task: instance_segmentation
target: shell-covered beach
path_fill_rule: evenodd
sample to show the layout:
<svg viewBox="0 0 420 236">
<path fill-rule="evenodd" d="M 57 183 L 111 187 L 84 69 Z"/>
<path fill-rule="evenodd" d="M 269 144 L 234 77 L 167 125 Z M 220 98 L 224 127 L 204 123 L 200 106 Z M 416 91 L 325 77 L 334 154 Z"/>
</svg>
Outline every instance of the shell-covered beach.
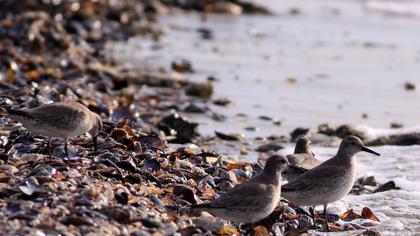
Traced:
<svg viewBox="0 0 420 236">
<path fill-rule="evenodd" d="M 356 154 L 357 178 L 351 192 L 342 199 L 329 205 L 328 218 L 331 235 L 414 235 L 420 233 L 420 165 L 418 161 L 420 151 L 419 102 L 418 81 L 420 54 L 418 1 L 254 1 L 100 1 L 0 1 L 0 235 L 278 235 L 319 234 L 325 230 L 320 207 L 316 209 L 318 220 L 305 207 L 299 208 L 281 200 L 269 217 L 250 226 L 229 222 L 204 212 L 200 214 L 190 212 L 190 206 L 208 202 L 221 196 L 237 185 L 261 173 L 266 159 L 274 154 L 291 155 L 298 137 L 304 136 L 312 140 L 312 149 L 317 159 L 324 161 L 335 155 L 342 137 L 355 134 L 370 148 L 382 155 L 378 156 L 362 153 Z M 88 134 L 72 138 L 66 155 L 62 139 L 52 138 L 50 158 L 46 137 L 32 134 L 21 124 L 5 115 L 7 108 L 31 108 L 62 101 L 78 101 L 102 118 L 103 126 L 98 136 L 98 150 L 94 149 Z"/>
</svg>

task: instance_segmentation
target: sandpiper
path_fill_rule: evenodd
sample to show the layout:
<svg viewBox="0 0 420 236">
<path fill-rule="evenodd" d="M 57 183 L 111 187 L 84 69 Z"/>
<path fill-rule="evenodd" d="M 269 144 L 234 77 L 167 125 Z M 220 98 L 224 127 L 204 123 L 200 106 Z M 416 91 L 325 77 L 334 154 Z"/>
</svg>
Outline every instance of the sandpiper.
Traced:
<svg viewBox="0 0 420 236">
<path fill-rule="evenodd" d="M 99 115 L 91 111 L 85 106 L 77 102 L 58 102 L 56 103 L 52 103 L 29 109 L 25 108 L 17 110 L 15 109 L 6 109 L 8 116 L 20 122 L 32 133 L 49 137 L 48 142 L 48 148 L 51 155 L 50 142 L 51 137 L 56 137 L 64 139 L 64 148 L 67 155 L 68 155 L 67 142 L 69 138 L 78 136 L 87 132 L 91 135 L 95 150 L 97 150 L 97 136 L 102 128 L 102 121 Z"/>
<path fill-rule="evenodd" d="M 356 176 L 356 165 L 354 157 L 356 153 L 363 151 L 371 153 L 379 156 L 380 154 L 369 149 L 364 146 L 362 141 L 357 136 L 346 136 L 342 141 L 336 155 L 330 159 L 301 175 L 281 187 L 283 197 L 292 203 L 299 206 L 311 206 L 324 205 L 324 217 L 327 231 L 329 230 L 326 211 L 327 205 L 340 199 L 346 195 L 351 189 L 354 183 Z"/>
<path fill-rule="evenodd" d="M 313 168 L 321 163 L 319 160 L 314 157 L 314 154 L 311 149 L 311 143 L 310 139 L 304 137 L 298 139 L 295 147 L 294 154 L 287 155 L 286 158 L 288 159 L 289 165 L 282 174 L 282 175 L 286 180 L 290 181 L 300 175 Z"/>
<path fill-rule="evenodd" d="M 312 143 L 310 139 L 306 137 L 302 137 L 297 140 L 296 145 L 294 150 L 294 154 L 311 154 L 314 156 L 315 156 L 313 152 L 312 151 L 311 147 Z"/>
<path fill-rule="evenodd" d="M 281 189 L 281 172 L 287 165 L 287 160 L 284 156 L 274 155 L 269 158 L 266 163 L 263 171 L 258 175 L 248 181 L 236 186 L 232 189 L 220 197 L 208 203 L 191 206 L 192 210 L 206 211 L 218 217 L 237 223 L 254 223 L 270 215 L 277 205 L 280 199 Z"/>
</svg>

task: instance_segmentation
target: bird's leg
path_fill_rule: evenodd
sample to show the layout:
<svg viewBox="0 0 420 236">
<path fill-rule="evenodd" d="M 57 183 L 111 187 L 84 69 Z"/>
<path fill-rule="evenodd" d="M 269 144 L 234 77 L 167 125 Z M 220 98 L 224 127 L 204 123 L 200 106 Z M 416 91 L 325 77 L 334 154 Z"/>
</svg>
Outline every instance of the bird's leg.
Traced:
<svg viewBox="0 0 420 236">
<path fill-rule="evenodd" d="M 327 204 L 325 204 L 324 207 L 324 216 L 325 224 L 327 232 L 331 231 L 330 230 L 328 225 L 327 212 Z"/>
<path fill-rule="evenodd" d="M 310 205 L 309 211 L 313 220 L 315 229 L 317 231 L 316 216 L 315 211 L 315 207 L 311 206 Z"/>
<path fill-rule="evenodd" d="M 68 139 L 66 139 L 68 138 L 64 139 L 64 147 L 65 153 L 68 157 L 69 154 L 68 153 Z"/>
<path fill-rule="evenodd" d="M 50 162 L 52 160 L 52 156 L 51 143 L 51 139 L 49 136 L 47 143 L 47 148 L 49 156 Z"/>
<path fill-rule="evenodd" d="M 94 151 L 98 151 L 98 140 L 97 142 L 98 138 L 97 136 L 93 137 L 92 139 L 94 147 Z"/>
</svg>

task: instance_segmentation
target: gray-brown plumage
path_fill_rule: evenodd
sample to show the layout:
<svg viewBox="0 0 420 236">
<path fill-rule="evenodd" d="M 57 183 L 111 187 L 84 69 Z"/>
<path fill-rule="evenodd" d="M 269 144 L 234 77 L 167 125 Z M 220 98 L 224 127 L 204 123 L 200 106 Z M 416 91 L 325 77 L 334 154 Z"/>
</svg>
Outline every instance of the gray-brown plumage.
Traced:
<svg viewBox="0 0 420 236">
<path fill-rule="evenodd" d="M 321 163 L 318 159 L 315 158 L 311 148 L 311 143 L 310 139 L 306 138 L 299 138 L 297 141 L 294 152 L 294 154 L 287 155 L 286 157 L 289 163 L 288 168 L 283 171 L 282 175 L 285 179 L 289 181 L 304 173 L 309 170 L 313 168 Z"/>
<path fill-rule="evenodd" d="M 287 158 L 277 155 L 273 155 L 267 161 L 264 170 L 260 174 L 246 182 L 236 186 L 232 189 L 220 197 L 208 203 L 197 205 L 191 207 L 193 211 L 206 211 L 216 216 L 233 222 L 242 223 L 254 223 L 268 216 L 275 208 L 279 202 L 281 191 L 281 172 L 287 165 Z"/>
<path fill-rule="evenodd" d="M 94 145 L 95 150 L 97 150 L 97 136 L 102 128 L 102 121 L 99 115 L 91 111 L 85 106 L 76 102 L 57 102 L 30 109 L 24 108 L 19 110 L 13 109 L 7 109 L 7 115 L 20 123 L 34 134 L 43 135 L 49 137 L 56 137 L 64 139 L 66 155 L 67 153 L 68 155 L 67 144 L 68 139 L 78 136 L 87 132 L 91 135 Z M 49 145 L 49 140 L 48 141 L 48 147 Z"/>
<path fill-rule="evenodd" d="M 341 199 L 350 191 L 354 183 L 356 176 L 356 164 L 354 158 L 355 154 L 361 151 L 368 152 L 377 155 L 379 154 L 365 147 L 360 139 L 355 136 L 346 136 L 341 143 L 337 154 L 333 157 L 294 179 L 288 183 L 282 186 L 282 197 L 283 197 L 292 203 L 299 206 L 311 206 L 324 205 L 324 215 L 327 228 L 326 211 L 327 204 Z"/>
<path fill-rule="evenodd" d="M 311 154 L 314 156 L 315 156 L 312 151 L 311 144 L 312 146 L 312 143 L 310 139 L 306 137 L 302 137 L 297 140 L 296 145 L 294 150 L 294 154 Z"/>
</svg>

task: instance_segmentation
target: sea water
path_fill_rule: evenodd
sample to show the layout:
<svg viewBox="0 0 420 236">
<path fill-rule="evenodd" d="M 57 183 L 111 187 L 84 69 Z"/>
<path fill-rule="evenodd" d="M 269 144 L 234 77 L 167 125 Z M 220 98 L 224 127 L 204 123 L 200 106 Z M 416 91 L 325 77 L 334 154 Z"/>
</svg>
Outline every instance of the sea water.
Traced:
<svg viewBox="0 0 420 236">
<path fill-rule="evenodd" d="M 207 15 L 205 22 L 202 15 L 195 13 L 183 13 L 159 17 L 159 24 L 164 26 L 165 35 L 157 42 L 143 37 L 131 39 L 128 43 L 110 45 L 113 55 L 122 63 L 129 63 L 141 69 L 152 69 L 162 67 L 170 71 L 170 63 L 176 59 L 186 59 L 192 62 L 195 73 L 183 75 L 191 81 L 205 81 L 209 75 L 216 77 L 214 98 L 227 98 L 233 101 L 227 108 L 210 105 L 213 110 L 227 116 L 226 122 L 214 121 L 203 115 L 190 115 L 191 119 L 200 123 L 199 130 L 202 135 L 213 135 L 214 130 L 239 133 L 243 133 L 248 137 L 275 135 L 286 135 L 297 127 L 307 127 L 314 131 L 321 122 L 336 125 L 350 123 L 371 139 L 384 135 L 412 132 L 420 130 L 419 90 L 407 91 L 403 85 L 408 82 L 417 85 L 420 73 L 420 26 L 419 1 L 349 1 L 336 0 L 314 1 L 292 0 L 278 1 L 258 0 L 274 11 L 274 16 L 251 16 Z M 380 184 L 393 179 L 401 189 L 372 194 L 350 195 L 331 205 L 330 210 L 336 213 L 342 213 L 351 207 L 358 213 L 364 207 L 370 207 L 381 221 L 375 228 L 386 234 L 397 234 L 401 235 L 420 233 L 420 146 L 398 147 L 394 146 L 372 147 L 382 155 L 378 157 L 363 153 L 357 154 L 358 176 L 374 176 Z M 314 152 L 322 161 L 336 154 L 337 147 L 315 147 Z M 214 36 L 213 40 L 203 40 L 197 31 L 198 27 L 211 30 Z M 263 115 L 281 121 L 282 126 L 275 126 L 272 121 L 258 119 Z M 405 127 L 398 129 L 389 129 L 391 122 L 401 123 Z M 246 158 L 252 162 L 258 157 L 257 153 L 250 153 Z M 289 146 L 280 153 L 287 154 L 292 152 L 293 147 Z M 243 129 L 252 125 L 258 129 L 254 132 Z M 229 155 L 239 151 L 226 149 Z"/>
</svg>

